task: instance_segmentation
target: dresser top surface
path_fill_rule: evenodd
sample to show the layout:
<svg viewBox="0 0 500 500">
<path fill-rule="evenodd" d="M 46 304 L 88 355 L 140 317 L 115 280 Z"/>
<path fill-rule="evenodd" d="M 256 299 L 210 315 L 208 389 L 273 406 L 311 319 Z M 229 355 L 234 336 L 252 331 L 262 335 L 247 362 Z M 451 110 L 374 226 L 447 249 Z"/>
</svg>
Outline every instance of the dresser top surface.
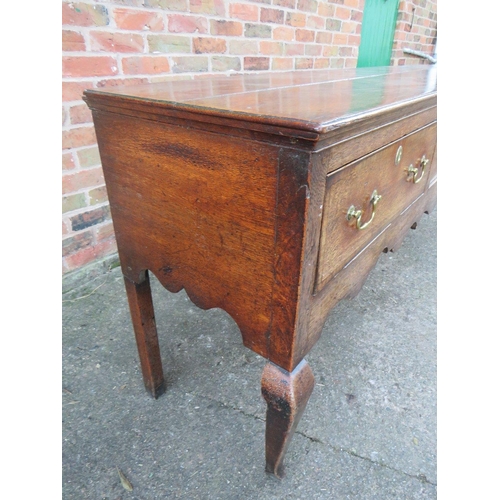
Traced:
<svg viewBox="0 0 500 500">
<path fill-rule="evenodd" d="M 148 110 L 157 113 L 169 113 L 180 110 L 204 115 L 204 122 L 213 118 L 227 118 L 261 123 L 273 126 L 314 131 L 318 133 L 326 132 L 364 116 L 403 105 L 409 102 L 435 96 L 437 89 L 437 65 L 418 65 L 414 66 L 293 71 L 287 72 L 269 72 L 223 76 L 209 76 L 192 80 L 181 80 L 85 91 L 85 98 L 91 107 L 98 108 L 100 104 L 120 108 Z"/>
</svg>

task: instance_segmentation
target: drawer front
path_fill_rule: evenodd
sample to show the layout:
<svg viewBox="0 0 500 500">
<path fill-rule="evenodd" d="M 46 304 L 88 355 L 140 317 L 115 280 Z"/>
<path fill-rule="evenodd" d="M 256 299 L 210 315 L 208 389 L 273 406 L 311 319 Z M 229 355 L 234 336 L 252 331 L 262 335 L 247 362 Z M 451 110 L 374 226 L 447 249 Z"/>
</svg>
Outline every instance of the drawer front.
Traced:
<svg viewBox="0 0 500 500">
<path fill-rule="evenodd" d="M 341 168 L 327 176 L 321 233 L 316 286 L 319 290 L 327 281 L 347 265 L 398 215 L 423 193 L 428 182 L 429 170 L 432 163 L 436 144 L 436 125 L 432 124 L 402 138 Z"/>
</svg>

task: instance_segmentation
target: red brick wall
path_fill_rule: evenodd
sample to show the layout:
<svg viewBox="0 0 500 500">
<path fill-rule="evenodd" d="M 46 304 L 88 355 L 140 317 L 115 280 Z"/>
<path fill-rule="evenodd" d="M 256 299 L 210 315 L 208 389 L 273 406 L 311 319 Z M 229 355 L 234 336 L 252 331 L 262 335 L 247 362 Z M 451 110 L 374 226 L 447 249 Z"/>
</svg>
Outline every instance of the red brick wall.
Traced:
<svg viewBox="0 0 500 500">
<path fill-rule="evenodd" d="M 63 95 L 62 99 L 63 195 L 63 274 L 117 252 L 98 151 L 90 112 L 81 99 L 83 89 L 156 81 L 202 77 L 209 74 L 256 71 L 355 67 L 357 60 L 364 0 L 133 0 L 62 2 Z M 423 0 L 400 2 L 403 7 L 397 27 L 394 64 L 421 62 L 402 54 L 402 46 L 420 47 L 432 53 L 429 42 L 435 34 L 435 2 Z M 412 27 L 408 30 L 413 6 L 416 10 Z"/>
<path fill-rule="evenodd" d="M 427 64 L 428 62 L 424 59 L 403 53 L 403 48 L 409 48 L 432 56 L 434 53 L 437 35 L 437 9 L 436 0 L 408 0 L 410 1 L 400 1 L 398 18 L 396 26 L 391 64 L 392 65 Z"/>
</svg>

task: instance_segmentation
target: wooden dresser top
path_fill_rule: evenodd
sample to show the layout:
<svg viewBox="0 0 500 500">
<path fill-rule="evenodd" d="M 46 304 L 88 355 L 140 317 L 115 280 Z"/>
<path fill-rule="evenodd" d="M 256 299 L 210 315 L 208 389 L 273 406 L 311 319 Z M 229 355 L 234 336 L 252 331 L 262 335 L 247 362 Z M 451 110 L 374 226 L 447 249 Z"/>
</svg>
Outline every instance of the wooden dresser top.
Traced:
<svg viewBox="0 0 500 500">
<path fill-rule="evenodd" d="M 271 72 L 207 77 L 194 80 L 182 80 L 85 91 L 85 99 L 91 108 L 119 111 L 136 111 L 182 117 L 195 114 L 205 122 L 228 120 L 237 128 L 254 124 L 274 128 L 273 132 L 283 134 L 282 128 L 289 131 L 284 135 L 294 135 L 293 130 L 305 139 L 329 132 L 348 123 L 406 105 L 410 102 L 428 102 L 423 107 L 435 104 L 437 88 L 436 81 L 437 66 L 419 65 L 413 66 L 326 70 L 310 70 L 275 73 Z"/>
</svg>

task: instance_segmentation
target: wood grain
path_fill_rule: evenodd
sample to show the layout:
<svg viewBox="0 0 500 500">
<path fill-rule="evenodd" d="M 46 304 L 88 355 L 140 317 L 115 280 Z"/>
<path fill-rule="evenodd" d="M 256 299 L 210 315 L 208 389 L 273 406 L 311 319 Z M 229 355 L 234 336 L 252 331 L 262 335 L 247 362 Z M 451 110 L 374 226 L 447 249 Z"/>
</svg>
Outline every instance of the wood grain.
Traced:
<svg viewBox="0 0 500 500">
<path fill-rule="evenodd" d="M 426 108 L 435 103 L 435 87 L 432 74 L 426 66 L 410 67 L 369 68 L 239 75 L 192 81 L 178 81 L 85 91 L 85 98 L 94 107 L 104 106 L 113 107 L 115 112 L 136 111 L 149 112 L 182 118 L 195 116 L 204 123 L 231 123 L 236 128 L 264 130 L 274 134 L 287 134 L 317 141 L 321 134 L 326 136 L 340 128 L 362 123 L 369 117 L 376 120 L 387 113 L 421 107 Z"/>
<path fill-rule="evenodd" d="M 269 356 L 265 336 L 270 326 L 274 263 L 276 186 L 277 149 L 264 144 L 235 142 L 232 138 L 207 132 L 194 134 L 188 129 L 147 120 L 130 120 L 120 115 L 99 112 L 95 123 L 123 274 L 131 281 L 139 282 L 142 271 L 149 269 L 169 291 L 176 292 L 184 288 L 193 302 L 203 309 L 218 307 L 229 313 L 240 327 L 245 345 L 264 356 Z"/>
<path fill-rule="evenodd" d="M 304 358 L 319 339 L 325 318 L 338 301 L 356 295 L 383 250 L 397 249 L 410 227 L 435 206 L 437 193 L 436 126 L 437 93 L 432 68 L 423 66 L 251 74 L 85 91 L 84 98 L 92 110 L 118 248 L 145 385 L 155 397 L 165 388 L 148 274 L 152 272 L 167 289 L 174 293 L 184 289 L 194 303 L 204 309 L 218 307 L 229 313 L 240 329 L 244 345 L 269 360 L 262 377 L 262 393 L 268 405 L 266 429 L 266 469 L 282 477 L 285 452 L 312 390 L 315 380 Z M 369 198 L 375 189 L 382 195 L 373 224 L 361 232 L 345 221 L 350 204 L 364 210 L 363 220 L 370 216 Z M 432 161 L 421 183 L 409 182 L 406 169 L 424 155 Z M 404 148 L 400 166 L 394 165 L 395 152 L 401 144 Z"/>
<path fill-rule="evenodd" d="M 321 288 L 327 280 L 350 261 L 396 217 L 424 191 L 427 180 L 425 176 L 417 185 L 411 181 L 407 170 L 410 165 L 416 165 L 424 155 L 432 162 L 436 141 L 436 127 L 431 125 L 391 143 L 384 148 L 351 163 L 327 177 L 325 198 L 323 211 L 317 281 L 317 289 Z M 366 229 L 358 230 L 355 224 L 348 222 L 346 215 L 351 205 L 363 212 L 362 222 L 369 221 L 373 210 L 369 199 L 375 190 L 382 197 L 377 204 L 374 219 Z M 395 166 L 396 151 L 401 147 L 403 152 L 400 164 Z"/>
<path fill-rule="evenodd" d="M 271 363 L 267 363 L 263 371 L 261 385 L 262 394 L 267 404 L 266 427 L 266 471 L 271 473 L 282 479 L 285 475 L 284 458 L 298 424 L 302 416 L 314 387 L 315 380 L 311 368 L 304 359 L 291 373 Z"/>
</svg>

